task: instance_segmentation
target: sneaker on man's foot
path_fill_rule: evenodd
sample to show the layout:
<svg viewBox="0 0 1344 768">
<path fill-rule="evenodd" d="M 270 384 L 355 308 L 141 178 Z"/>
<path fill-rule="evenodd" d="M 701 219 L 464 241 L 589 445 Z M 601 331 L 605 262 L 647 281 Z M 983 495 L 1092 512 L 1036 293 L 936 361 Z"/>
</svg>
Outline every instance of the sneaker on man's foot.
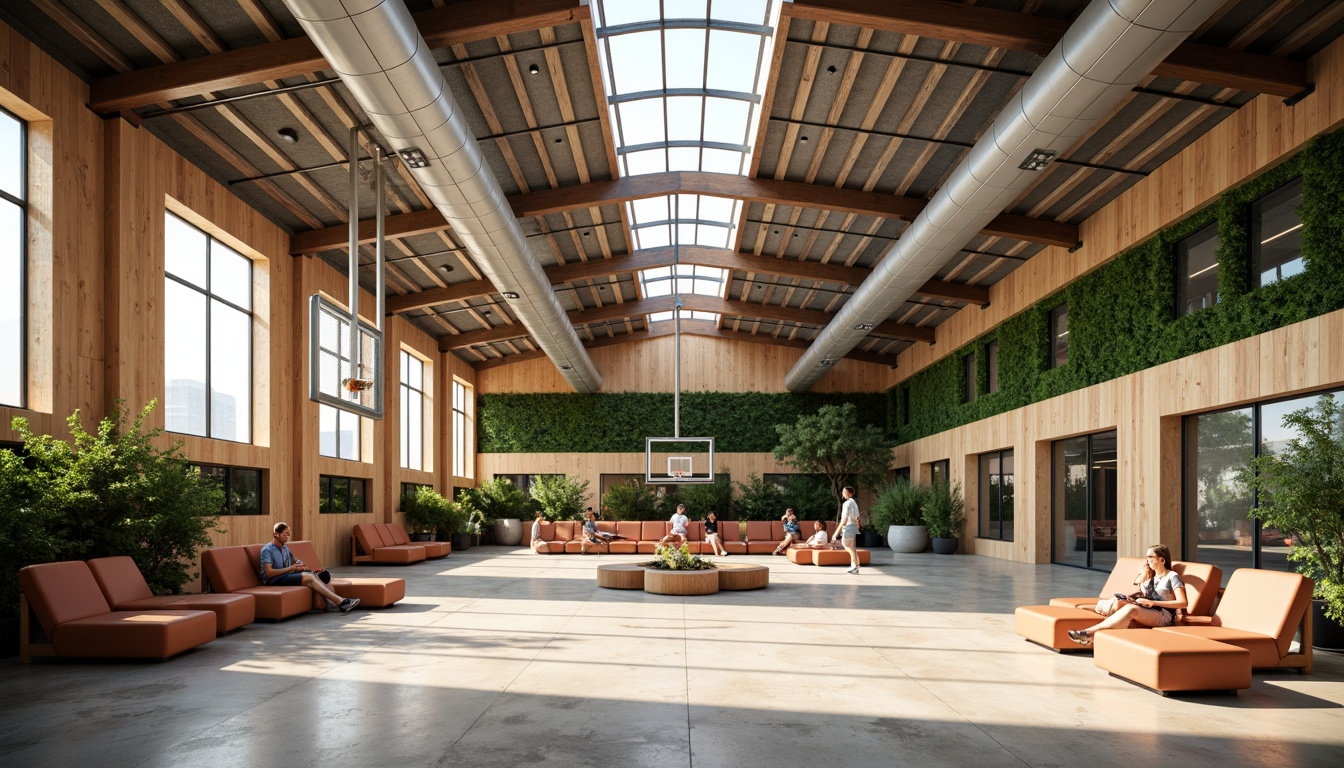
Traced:
<svg viewBox="0 0 1344 768">
<path fill-rule="evenodd" d="M 356 607 L 360 602 L 360 600 L 356 598 L 346 598 L 339 604 L 339 609 L 343 614 L 348 613 Z"/>
</svg>

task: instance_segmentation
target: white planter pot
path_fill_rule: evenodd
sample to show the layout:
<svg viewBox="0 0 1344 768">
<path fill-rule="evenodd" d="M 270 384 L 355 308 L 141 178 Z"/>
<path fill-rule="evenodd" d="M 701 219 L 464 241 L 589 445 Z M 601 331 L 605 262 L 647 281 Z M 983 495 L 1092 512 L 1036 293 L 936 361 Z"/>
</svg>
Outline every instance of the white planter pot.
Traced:
<svg viewBox="0 0 1344 768">
<path fill-rule="evenodd" d="M 494 521 L 494 540 L 497 545 L 515 546 L 520 544 L 522 540 L 522 523 L 520 519 L 510 518 L 508 519 L 498 519 Z"/>
<path fill-rule="evenodd" d="M 887 538 L 887 543 L 892 552 L 903 553 L 915 553 L 922 552 L 930 541 L 926 526 L 892 526 L 888 527 Z"/>
</svg>

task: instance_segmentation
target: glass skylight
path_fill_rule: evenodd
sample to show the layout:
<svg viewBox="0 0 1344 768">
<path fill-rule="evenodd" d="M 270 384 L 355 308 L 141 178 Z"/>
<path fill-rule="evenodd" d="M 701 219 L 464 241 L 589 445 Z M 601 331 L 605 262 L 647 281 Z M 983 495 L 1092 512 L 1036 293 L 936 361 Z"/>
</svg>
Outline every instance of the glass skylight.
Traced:
<svg viewBox="0 0 1344 768">
<path fill-rule="evenodd" d="M 748 171 L 781 0 L 595 0 L 592 4 L 608 104 L 614 129 L 620 177 L 678 171 L 694 171 L 743 175 Z M 627 203 L 635 250 L 696 245 L 731 249 L 741 208 L 741 201 L 698 195 L 679 194 Z M 643 297 L 693 293 L 723 298 L 729 277 L 726 270 L 680 265 L 641 272 L 639 283 Z M 718 320 L 718 314 L 683 311 L 682 318 Z M 649 323 L 671 318 L 671 312 L 650 313 Z"/>
</svg>

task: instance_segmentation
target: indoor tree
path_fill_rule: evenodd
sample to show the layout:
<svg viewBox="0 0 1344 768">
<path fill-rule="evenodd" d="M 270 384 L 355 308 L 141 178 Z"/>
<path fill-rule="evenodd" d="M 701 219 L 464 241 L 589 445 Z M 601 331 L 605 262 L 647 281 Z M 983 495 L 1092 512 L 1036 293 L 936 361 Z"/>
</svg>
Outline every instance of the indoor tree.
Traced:
<svg viewBox="0 0 1344 768">
<path fill-rule="evenodd" d="M 793 424 L 776 425 L 779 442 L 773 453 L 776 459 L 805 473 L 825 476 L 838 509 L 842 489 L 851 478 L 860 483 L 878 483 L 890 467 L 891 451 L 880 429 L 872 424 L 860 425 L 855 404 L 847 403 L 839 406 L 831 405 L 822 406 L 815 415 L 803 415 Z"/>
</svg>

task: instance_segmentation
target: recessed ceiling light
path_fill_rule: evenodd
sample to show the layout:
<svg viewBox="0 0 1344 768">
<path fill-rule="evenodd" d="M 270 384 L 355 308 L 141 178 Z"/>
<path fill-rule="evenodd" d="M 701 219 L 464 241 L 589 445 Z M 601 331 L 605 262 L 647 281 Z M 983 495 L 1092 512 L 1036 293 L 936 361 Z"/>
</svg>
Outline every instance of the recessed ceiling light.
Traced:
<svg viewBox="0 0 1344 768">
<path fill-rule="evenodd" d="M 502 296 L 506 299 L 518 299 L 520 295 L 519 293 L 512 291 L 503 291 Z"/>
<path fill-rule="evenodd" d="M 800 136 L 800 141 L 802 142 L 806 142 L 808 141 L 808 137 L 807 135 L 804 135 Z"/>
<path fill-rule="evenodd" d="M 296 143 L 299 138 L 297 133 L 293 128 L 283 127 L 276 132 L 280 138 L 289 143 Z"/>
<path fill-rule="evenodd" d="M 827 72 L 831 74 L 833 74 L 837 72 L 837 68 L 833 65 L 831 65 L 827 67 Z"/>
<path fill-rule="evenodd" d="M 482 314 L 485 316 L 488 316 L 492 314 L 491 310 L 483 310 Z"/>
<path fill-rule="evenodd" d="M 439 269 L 446 273 L 454 272 L 454 266 L 450 264 L 444 264 L 439 267 Z"/>
<path fill-rule="evenodd" d="M 833 361 L 829 357 L 820 361 L 820 365 L 825 366 L 831 366 Z"/>
<path fill-rule="evenodd" d="M 1034 149 L 1018 167 L 1023 170 L 1034 171 L 1040 171 L 1050 164 L 1055 158 L 1057 153 L 1055 151 L 1043 149 Z"/>
<path fill-rule="evenodd" d="M 539 66 L 534 63 L 530 65 L 528 70 L 531 75 L 537 75 L 539 72 Z"/>
<path fill-rule="evenodd" d="M 408 147 L 397 151 L 398 154 L 406 165 L 411 168 L 422 168 L 427 166 L 429 162 L 422 150 L 416 147 Z"/>
<path fill-rule="evenodd" d="M 556 138 L 552 141 L 556 144 L 561 144 L 563 140 L 561 139 L 563 138 Z"/>
</svg>

